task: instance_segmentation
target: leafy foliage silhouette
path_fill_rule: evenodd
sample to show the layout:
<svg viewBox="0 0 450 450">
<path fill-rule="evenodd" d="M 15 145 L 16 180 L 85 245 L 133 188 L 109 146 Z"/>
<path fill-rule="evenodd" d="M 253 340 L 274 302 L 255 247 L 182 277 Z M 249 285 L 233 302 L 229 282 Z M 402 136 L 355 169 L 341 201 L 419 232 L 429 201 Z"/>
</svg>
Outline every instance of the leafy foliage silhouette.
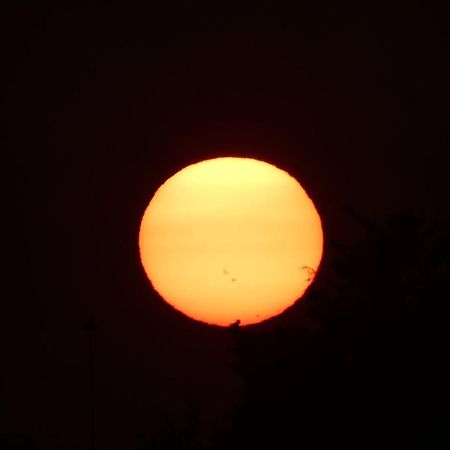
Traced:
<svg viewBox="0 0 450 450">
<path fill-rule="evenodd" d="M 448 341 L 448 326 L 442 322 L 450 292 L 449 229 L 433 230 L 413 212 L 398 213 L 390 217 L 383 226 L 347 208 L 347 212 L 365 229 L 365 237 L 355 245 L 333 245 L 329 266 L 331 277 L 327 280 L 318 276 L 317 284 L 302 301 L 301 314 L 307 313 L 315 326 L 278 327 L 261 332 L 238 328 L 233 330 L 240 371 L 246 387 L 242 403 L 231 415 L 232 431 L 217 437 L 215 447 L 219 449 L 262 448 L 326 448 L 343 444 L 347 448 L 364 448 L 383 445 L 409 446 L 420 442 L 429 443 L 429 435 L 443 434 L 444 426 L 438 409 L 448 398 L 444 342 Z"/>
</svg>

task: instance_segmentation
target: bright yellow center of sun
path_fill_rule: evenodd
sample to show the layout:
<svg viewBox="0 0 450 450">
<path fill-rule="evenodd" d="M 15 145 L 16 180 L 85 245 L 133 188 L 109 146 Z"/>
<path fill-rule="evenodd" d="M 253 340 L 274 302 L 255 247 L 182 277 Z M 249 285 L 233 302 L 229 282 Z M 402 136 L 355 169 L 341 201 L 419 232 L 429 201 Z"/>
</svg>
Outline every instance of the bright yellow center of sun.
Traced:
<svg viewBox="0 0 450 450">
<path fill-rule="evenodd" d="M 186 167 L 167 180 L 155 193 L 143 216 L 139 237 L 140 254 L 143 266 L 154 288 L 168 303 L 191 318 L 213 324 L 227 326 L 239 319 L 243 325 L 260 322 L 283 311 L 303 295 L 320 263 L 323 245 L 323 236 L 320 218 L 313 203 L 299 183 L 287 173 L 272 165 L 253 159 L 228 157 L 203 161 Z"/>
</svg>

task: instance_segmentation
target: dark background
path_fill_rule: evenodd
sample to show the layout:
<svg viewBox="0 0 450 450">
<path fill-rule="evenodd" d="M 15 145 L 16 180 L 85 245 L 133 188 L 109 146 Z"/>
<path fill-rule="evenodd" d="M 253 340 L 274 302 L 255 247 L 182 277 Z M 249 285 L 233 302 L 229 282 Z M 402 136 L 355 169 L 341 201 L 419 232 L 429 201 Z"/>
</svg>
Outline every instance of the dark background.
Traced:
<svg viewBox="0 0 450 450">
<path fill-rule="evenodd" d="M 226 413 L 241 401 L 246 387 L 238 370 L 232 335 L 224 330 L 197 323 L 170 309 L 152 291 L 139 262 L 137 239 L 140 219 L 153 193 L 164 180 L 189 163 L 218 156 L 230 155 L 255 157 L 278 165 L 300 180 L 321 213 L 326 241 L 356 242 L 362 231 L 343 209 L 345 205 L 381 223 L 388 214 L 411 209 L 434 225 L 448 222 L 448 134 L 449 67 L 446 13 L 431 3 L 410 2 L 406 6 L 300 2 L 295 6 L 262 1 L 251 5 L 211 2 L 194 6 L 189 1 L 143 8 L 108 5 L 92 7 L 49 6 L 39 2 L 20 2 L 2 12 L 3 115 L 5 126 L 2 149 L 7 211 L 3 220 L 9 229 L 4 235 L 5 260 L 9 268 L 2 302 L 0 400 L 1 430 L 8 436 L 25 436 L 47 449 L 89 448 L 89 422 L 87 336 L 82 326 L 90 317 L 96 321 L 95 344 L 97 449 L 117 449 L 133 443 L 139 433 L 154 433 L 165 411 L 170 420 L 179 424 L 189 400 L 200 410 L 202 437 L 227 424 Z M 289 323 L 294 313 L 287 311 L 275 324 Z M 256 329 L 263 333 L 276 325 L 270 321 Z"/>
</svg>

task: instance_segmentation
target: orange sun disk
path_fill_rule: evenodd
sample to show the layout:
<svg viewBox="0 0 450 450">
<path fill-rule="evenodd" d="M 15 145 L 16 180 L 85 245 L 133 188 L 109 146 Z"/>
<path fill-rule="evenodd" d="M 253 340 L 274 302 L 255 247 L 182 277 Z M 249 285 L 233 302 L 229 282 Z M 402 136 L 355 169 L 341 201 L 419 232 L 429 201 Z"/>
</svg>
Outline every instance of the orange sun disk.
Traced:
<svg viewBox="0 0 450 450">
<path fill-rule="evenodd" d="M 167 180 L 155 193 L 143 216 L 139 236 L 139 245 L 142 264 L 153 287 L 168 303 L 191 318 L 212 324 L 227 326 L 239 319 L 243 325 L 260 322 L 280 313 L 302 296 L 312 280 L 311 273 L 317 271 L 322 256 L 323 236 L 320 218 L 313 203 L 299 183 L 286 172 L 268 163 L 248 158 L 227 157 L 203 161 L 186 167 Z"/>
</svg>

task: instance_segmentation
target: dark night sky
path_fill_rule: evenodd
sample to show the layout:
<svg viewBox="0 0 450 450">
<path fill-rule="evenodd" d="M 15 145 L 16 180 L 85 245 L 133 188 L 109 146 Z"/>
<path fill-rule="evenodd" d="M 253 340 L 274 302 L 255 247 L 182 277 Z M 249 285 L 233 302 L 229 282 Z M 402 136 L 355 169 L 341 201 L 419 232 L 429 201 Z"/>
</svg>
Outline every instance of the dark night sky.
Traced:
<svg viewBox="0 0 450 450">
<path fill-rule="evenodd" d="M 433 220 L 448 220 L 448 84 L 449 74 L 447 25 L 443 11 L 413 1 L 404 8 L 377 6 L 308 3 L 287 8 L 260 1 L 256 6 L 204 5 L 193 8 L 188 1 L 172 6 L 143 9 L 108 6 L 92 8 L 46 7 L 37 2 L 15 7 L 2 13 L 1 24 L 6 45 L 3 58 L 5 132 L 3 150 L 9 212 L 5 221 L 12 229 L 4 236 L 11 248 L 9 264 L 14 270 L 8 281 L 13 289 L 2 301 L 2 363 L 0 391 L 2 426 L 8 432 L 27 432 L 51 448 L 85 448 L 88 437 L 87 342 L 81 325 L 92 316 L 96 321 L 96 375 L 98 406 L 98 449 L 104 449 L 132 441 L 139 431 L 151 429 L 163 409 L 176 418 L 189 396 L 199 403 L 209 430 L 221 416 L 239 398 L 240 378 L 228 365 L 233 361 L 230 336 L 222 330 L 196 323 L 165 306 L 152 291 L 139 264 L 137 238 L 140 218 L 153 192 L 166 178 L 189 163 L 220 155 L 241 155 L 263 159 L 285 169 L 300 180 L 319 208 L 327 239 L 352 240 L 356 228 L 341 210 L 346 205 L 380 221 L 390 212 L 413 208 Z"/>
</svg>

